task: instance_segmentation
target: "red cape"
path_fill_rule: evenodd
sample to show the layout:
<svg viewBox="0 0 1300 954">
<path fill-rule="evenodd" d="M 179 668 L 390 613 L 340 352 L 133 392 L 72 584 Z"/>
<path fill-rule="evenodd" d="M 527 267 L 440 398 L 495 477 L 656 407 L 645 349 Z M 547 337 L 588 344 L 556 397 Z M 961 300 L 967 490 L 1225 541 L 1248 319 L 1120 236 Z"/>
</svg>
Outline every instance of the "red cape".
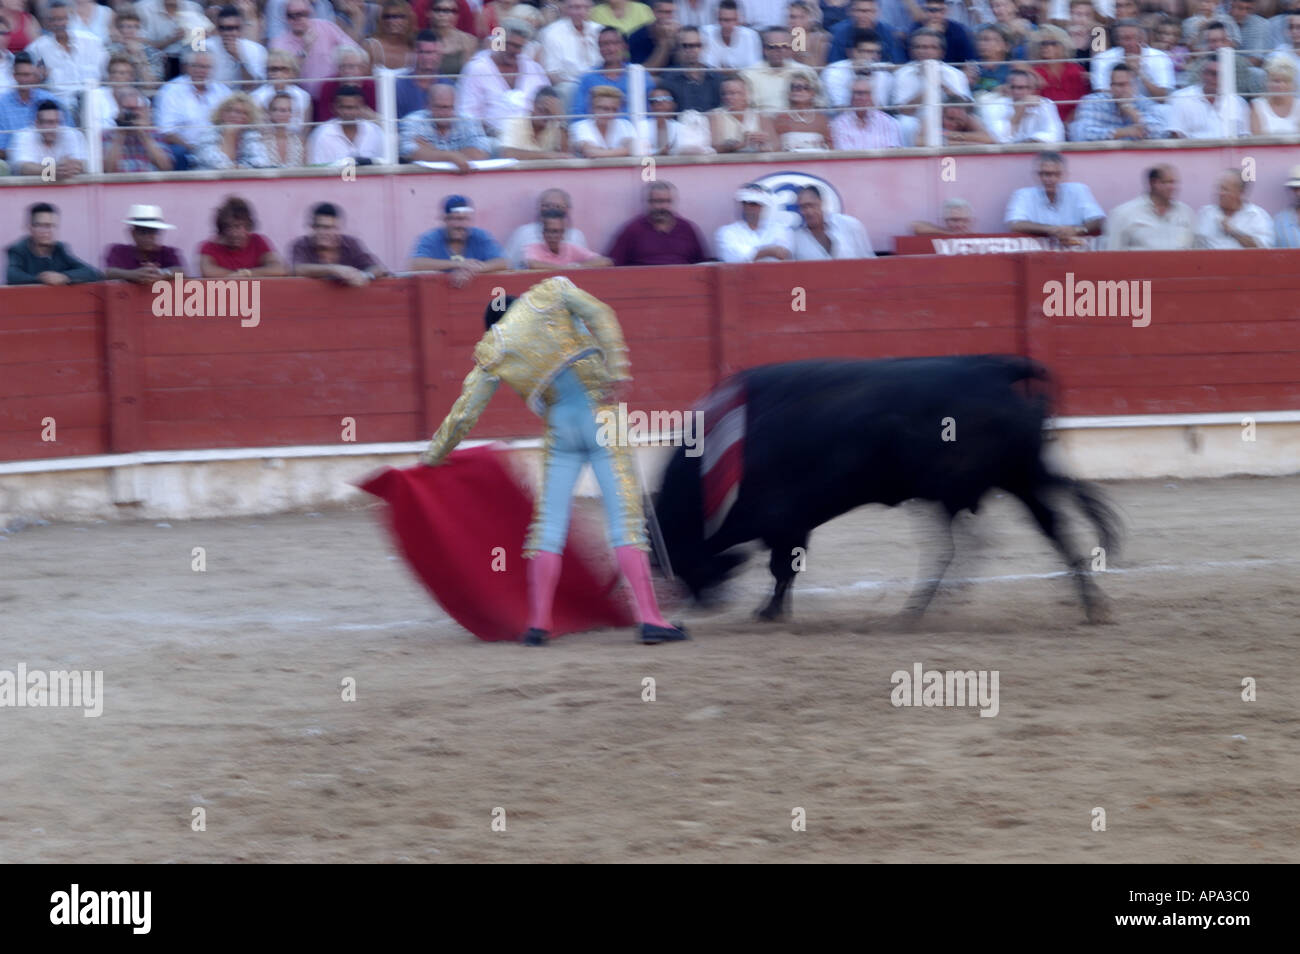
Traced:
<svg viewBox="0 0 1300 954">
<path fill-rule="evenodd" d="M 531 494 L 509 452 L 496 445 L 454 451 L 439 467 L 420 465 L 404 469 L 386 468 L 360 484 L 362 489 L 387 501 L 390 528 L 406 561 L 433 596 L 452 618 L 484 641 L 516 640 L 527 628 L 526 562 L 521 555 L 534 506 Z M 574 509 L 554 603 L 552 636 L 597 628 L 634 626 L 636 616 L 618 583 L 620 579 L 600 525 Z"/>
</svg>

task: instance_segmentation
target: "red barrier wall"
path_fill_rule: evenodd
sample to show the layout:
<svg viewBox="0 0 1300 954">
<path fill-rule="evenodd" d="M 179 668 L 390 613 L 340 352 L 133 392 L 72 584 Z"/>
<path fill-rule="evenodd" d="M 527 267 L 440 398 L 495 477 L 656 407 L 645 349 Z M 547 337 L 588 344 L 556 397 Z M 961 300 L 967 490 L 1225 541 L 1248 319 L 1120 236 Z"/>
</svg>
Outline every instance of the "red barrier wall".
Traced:
<svg viewBox="0 0 1300 954">
<path fill-rule="evenodd" d="M 580 273 L 581 285 L 616 308 L 629 341 L 636 378 L 632 407 L 684 409 L 723 375 L 750 365 L 808 357 L 1010 352 L 1028 354 L 1051 367 L 1059 383 L 1058 412 L 1073 415 L 1146 414 L 1300 409 L 1300 252 L 1107 253 L 885 258 L 867 261 L 601 270 Z M 339 443 L 348 417 L 360 443 L 417 440 L 429 436 L 458 395 L 493 287 L 517 295 L 540 276 L 505 273 L 454 290 L 440 275 L 392 279 L 358 290 L 299 278 L 262 281 L 259 325 L 242 328 L 239 318 L 156 317 L 150 289 L 117 283 L 67 288 L 0 288 L 0 460 L 145 450 Z M 1070 273 L 1079 281 L 1150 281 L 1152 321 L 1139 329 L 1127 318 L 1050 317 L 1044 313 L 1045 288 Z M 476 437 L 535 435 L 540 425 L 510 389 L 502 389 L 474 433 Z M 58 442 L 41 441 L 42 419 L 55 418 Z"/>
</svg>

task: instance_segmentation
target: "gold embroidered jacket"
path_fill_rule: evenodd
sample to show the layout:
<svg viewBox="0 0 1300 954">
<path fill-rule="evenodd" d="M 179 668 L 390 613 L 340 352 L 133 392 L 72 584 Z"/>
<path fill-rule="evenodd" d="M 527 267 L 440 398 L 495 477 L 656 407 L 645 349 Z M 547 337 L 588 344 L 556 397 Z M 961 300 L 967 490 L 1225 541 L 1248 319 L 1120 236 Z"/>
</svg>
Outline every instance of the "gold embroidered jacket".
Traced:
<svg viewBox="0 0 1300 954">
<path fill-rule="evenodd" d="M 421 457 L 426 464 L 438 465 L 471 430 L 502 380 L 520 394 L 534 412 L 542 416 L 552 400 L 550 389 L 557 375 L 570 366 L 589 393 L 600 394 L 613 382 L 631 379 L 627 348 L 613 309 L 575 286 L 568 278 L 557 276 L 533 286 L 511 305 L 504 316 L 489 329 L 473 350 L 475 365 L 464 381 L 462 392 Z"/>
</svg>

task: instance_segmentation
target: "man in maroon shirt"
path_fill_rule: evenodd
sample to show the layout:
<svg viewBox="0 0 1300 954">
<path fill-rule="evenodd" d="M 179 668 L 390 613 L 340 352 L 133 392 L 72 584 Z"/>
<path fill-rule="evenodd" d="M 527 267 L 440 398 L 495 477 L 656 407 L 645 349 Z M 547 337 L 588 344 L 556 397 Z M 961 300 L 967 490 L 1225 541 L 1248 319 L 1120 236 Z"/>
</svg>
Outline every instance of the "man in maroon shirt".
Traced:
<svg viewBox="0 0 1300 954">
<path fill-rule="evenodd" d="M 175 226 L 165 222 L 158 206 L 138 204 L 130 207 L 125 223 L 130 227 L 131 244 L 113 244 L 107 251 L 105 263 L 105 278 L 123 280 L 144 284 L 171 277 L 174 272 L 183 271 L 183 263 L 178 249 L 161 243 L 164 232 L 174 230 Z"/>
<path fill-rule="evenodd" d="M 695 264 L 709 259 L 700 232 L 694 223 L 674 215 L 676 189 L 667 181 L 657 181 L 650 184 L 648 191 L 648 213 L 632 220 L 623 227 L 607 255 L 616 266 Z"/>
</svg>

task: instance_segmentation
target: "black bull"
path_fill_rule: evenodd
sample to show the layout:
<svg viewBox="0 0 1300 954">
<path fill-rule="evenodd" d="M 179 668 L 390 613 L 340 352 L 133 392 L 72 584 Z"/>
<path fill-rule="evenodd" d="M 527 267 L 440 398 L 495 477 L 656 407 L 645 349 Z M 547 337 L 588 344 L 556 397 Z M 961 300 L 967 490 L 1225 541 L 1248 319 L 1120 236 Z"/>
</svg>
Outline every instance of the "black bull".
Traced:
<svg viewBox="0 0 1300 954">
<path fill-rule="evenodd" d="M 795 574 L 793 550 L 806 547 L 812 529 L 868 502 L 893 506 L 915 498 L 941 503 L 944 545 L 932 577 L 919 581 L 907 604 L 913 618 L 926 609 L 953 557 L 951 521 L 962 510 L 974 511 L 989 489 L 999 487 L 1021 500 L 1072 571 L 1089 621 L 1105 615 L 1099 592 L 1088 576 L 1087 562 L 1066 541 L 1052 498 L 1063 493 L 1072 497 L 1097 529 L 1099 545 L 1109 552 L 1116 543 L 1118 522 L 1113 509 L 1095 488 L 1049 471 L 1043 461 L 1043 423 L 1048 401 L 1017 382 L 1046 381 L 1046 372 L 1032 361 L 1008 355 L 847 361 L 813 360 L 770 365 L 739 372 L 748 396 L 742 479 L 735 505 L 712 537 L 705 539 L 700 469 L 702 458 L 678 447 L 665 473 L 656 509 L 672 570 L 697 599 L 725 579 L 746 557 L 727 550 L 756 539 L 771 549 L 770 569 L 776 581 L 773 596 L 759 616 L 773 620 L 788 611 L 788 591 Z"/>
</svg>

